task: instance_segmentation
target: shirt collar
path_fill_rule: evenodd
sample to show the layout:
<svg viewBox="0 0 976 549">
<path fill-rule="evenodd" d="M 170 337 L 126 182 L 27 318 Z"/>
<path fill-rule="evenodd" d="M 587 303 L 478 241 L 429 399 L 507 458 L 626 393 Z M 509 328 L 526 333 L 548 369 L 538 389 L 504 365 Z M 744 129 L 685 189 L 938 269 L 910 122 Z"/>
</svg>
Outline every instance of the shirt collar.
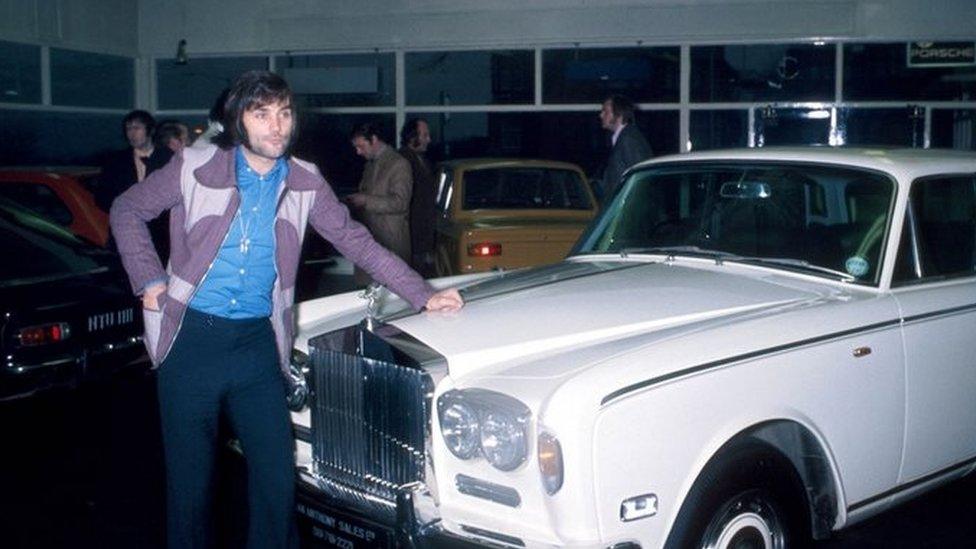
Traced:
<svg viewBox="0 0 976 549">
<path fill-rule="evenodd" d="M 243 187 L 257 181 L 264 182 L 280 183 L 286 176 L 288 172 L 287 162 L 281 156 L 277 159 L 272 169 L 262 176 L 260 175 L 249 166 L 243 152 L 243 145 L 236 147 L 235 154 L 235 168 L 238 185 Z"/>
<path fill-rule="evenodd" d="M 621 124 L 614 132 L 612 135 L 612 139 L 611 140 L 612 146 L 616 144 L 617 141 L 620 134 L 627 125 L 625 124 Z"/>
</svg>

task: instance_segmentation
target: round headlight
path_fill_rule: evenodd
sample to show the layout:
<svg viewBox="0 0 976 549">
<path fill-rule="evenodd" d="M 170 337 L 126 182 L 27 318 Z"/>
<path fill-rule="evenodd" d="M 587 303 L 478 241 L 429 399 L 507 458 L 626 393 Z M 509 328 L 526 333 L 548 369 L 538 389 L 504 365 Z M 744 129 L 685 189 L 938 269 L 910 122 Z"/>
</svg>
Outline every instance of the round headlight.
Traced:
<svg viewBox="0 0 976 549">
<path fill-rule="evenodd" d="M 504 471 L 509 471 L 515 469 L 526 459 L 526 435 L 522 424 L 509 414 L 497 411 L 493 411 L 485 414 L 482 420 L 480 431 L 482 452 L 488 461 L 495 467 Z"/>
<path fill-rule="evenodd" d="M 479 446 L 477 414 L 465 404 L 458 402 L 451 404 L 442 411 L 440 421 L 442 435 L 447 446 L 454 455 L 461 459 L 469 459 L 475 456 Z"/>
</svg>

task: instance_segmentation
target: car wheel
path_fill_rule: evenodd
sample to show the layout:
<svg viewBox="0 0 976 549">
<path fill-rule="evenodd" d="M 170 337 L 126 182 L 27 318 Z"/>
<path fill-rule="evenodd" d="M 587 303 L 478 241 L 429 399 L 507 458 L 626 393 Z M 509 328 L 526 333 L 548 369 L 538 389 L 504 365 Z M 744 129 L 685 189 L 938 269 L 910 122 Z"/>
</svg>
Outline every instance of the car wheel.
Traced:
<svg viewBox="0 0 976 549">
<path fill-rule="evenodd" d="M 667 545 L 670 549 L 789 549 L 808 546 L 810 540 L 804 492 L 799 478 L 790 463 L 776 451 L 759 443 L 737 448 L 710 463 L 697 480 L 681 508 Z"/>
</svg>

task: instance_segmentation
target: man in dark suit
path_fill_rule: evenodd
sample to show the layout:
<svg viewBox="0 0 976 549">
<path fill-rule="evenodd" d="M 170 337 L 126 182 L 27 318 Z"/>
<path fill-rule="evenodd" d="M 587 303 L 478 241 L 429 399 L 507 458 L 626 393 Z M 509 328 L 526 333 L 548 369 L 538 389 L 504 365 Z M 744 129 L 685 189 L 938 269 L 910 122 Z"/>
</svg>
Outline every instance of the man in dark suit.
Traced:
<svg viewBox="0 0 976 549">
<path fill-rule="evenodd" d="M 155 121 L 151 114 L 143 110 L 134 110 L 127 114 L 122 123 L 123 134 L 129 145 L 126 149 L 110 154 L 103 165 L 95 195 L 98 205 L 107 212 L 115 198 L 134 184 L 145 179 L 148 174 L 164 166 L 172 156 L 172 151 L 165 147 L 155 147 L 153 141 Z"/>
<path fill-rule="evenodd" d="M 411 165 L 413 180 L 409 218 L 412 260 L 411 267 L 426 278 L 435 276 L 434 260 L 436 225 L 436 186 L 434 173 L 425 155 L 431 140 L 428 122 L 422 118 L 412 118 L 406 122 L 401 130 L 401 147 L 398 151 Z"/>
<path fill-rule="evenodd" d="M 156 123 L 151 114 L 143 110 L 133 110 L 126 115 L 122 122 L 123 134 L 129 145 L 126 149 L 112 153 L 106 159 L 94 191 L 96 202 L 101 209 L 108 212 L 114 199 L 134 184 L 143 181 L 150 173 L 165 166 L 173 156 L 173 152 L 165 146 L 154 147 L 154 132 Z M 148 224 L 158 253 L 165 265 L 169 255 L 168 212 Z"/>
<path fill-rule="evenodd" d="M 602 185 L 603 189 L 603 202 L 608 203 L 613 197 L 617 191 L 624 171 L 634 164 L 651 157 L 652 153 L 651 147 L 636 125 L 634 115 L 635 109 L 634 104 L 629 98 L 619 95 L 612 95 L 603 102 L 600 117 L 603 129 L 611 132 L 611 151 L 603 175 Z"/>
</svg>

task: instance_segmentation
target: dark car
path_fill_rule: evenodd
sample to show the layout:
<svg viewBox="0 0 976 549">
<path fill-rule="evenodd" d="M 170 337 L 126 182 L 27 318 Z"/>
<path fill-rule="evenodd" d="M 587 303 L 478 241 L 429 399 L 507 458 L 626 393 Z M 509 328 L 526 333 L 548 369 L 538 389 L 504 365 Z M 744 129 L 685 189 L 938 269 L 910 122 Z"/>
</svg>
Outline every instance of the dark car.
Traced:
<svg viewBox="0 0 976 549">
<path fill-rule="evenodd" d="M 117 255 L 82 240 L 65 229 L 34 214 L 10 201 L 0 198 L 0 331 L 3 361 L 0 365 L 0 400 L 22 397 L 49 388 L 70 386 L 125 367 L 143 367 L 147 364 L 141 336 L 143 330 L 139 304 L 128 287 Z"/>
</svg>

